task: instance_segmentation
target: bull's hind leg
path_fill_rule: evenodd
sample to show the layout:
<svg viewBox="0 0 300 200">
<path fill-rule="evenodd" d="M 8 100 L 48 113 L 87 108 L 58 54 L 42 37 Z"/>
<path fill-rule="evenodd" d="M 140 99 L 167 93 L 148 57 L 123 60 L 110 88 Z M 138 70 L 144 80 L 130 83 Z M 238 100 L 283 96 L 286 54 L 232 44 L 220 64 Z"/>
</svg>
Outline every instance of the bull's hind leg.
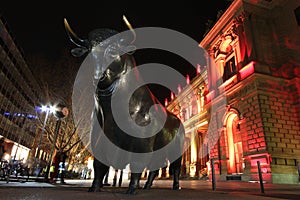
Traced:
<svg viewBox="0 0 300 200">
<path fill-rule="evenodd" d="M 144 189 L 150 189 L 155 178 L 157 176 L 159 171 L 157 170 L 153 171 L 150 171 L 146 182 L 143 188 Z"/>
<path fill-rule="evenodd" d="M 140 188 L 139 187 L 139 184 L 141 176 L 142 173 L 131 173 L 130 182 L 128 188 L 126 192 L 126 194 L 136 194 L 136 189 Z"/>
<path fill-rule="evenodd" d="M 180 189 L 179 182 L 180 172 L 180 168 L 175 168 L 173 174 L 174 172 L 173 177 L 173 190 L 179 190 Z"/>
<path fill-rule="evenodd" d="M 108 171 L 109 170 L 109 166 L 107 166 L 102 163 L 96 159 L 95 158 L 93 163 L 94 171 L 94 179 L 92 185 L 89 189 L 88 191 L 91 192 L 99 192 L 103 186 L 103 180 L 105 175 Z"/>
<path fill-rule="evenodd" d="M 172 163 L 170 165 L 171 175 L 173 175 L 173 190 L 178 190 L 180 189 L 179 182 L 181 167 L 181 157 L 179 158 Z"/>
</svg>

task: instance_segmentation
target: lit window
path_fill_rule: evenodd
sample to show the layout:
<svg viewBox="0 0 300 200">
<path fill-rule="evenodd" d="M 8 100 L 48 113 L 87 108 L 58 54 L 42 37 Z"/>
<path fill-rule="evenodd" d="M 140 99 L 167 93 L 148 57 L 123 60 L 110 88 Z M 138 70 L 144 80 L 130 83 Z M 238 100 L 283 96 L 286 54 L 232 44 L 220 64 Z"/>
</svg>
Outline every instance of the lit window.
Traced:
<svg viewBox="0 0 300 200">
<path fill-rule="evenodd" d="M 235 57 L 233 56 L 232 58 L 227 61 L 224 67 L 223 81 L 225 81 L 232 77 L 233 75 L 237 73 L 237 71 L 235 63 Z"/>
</svg>

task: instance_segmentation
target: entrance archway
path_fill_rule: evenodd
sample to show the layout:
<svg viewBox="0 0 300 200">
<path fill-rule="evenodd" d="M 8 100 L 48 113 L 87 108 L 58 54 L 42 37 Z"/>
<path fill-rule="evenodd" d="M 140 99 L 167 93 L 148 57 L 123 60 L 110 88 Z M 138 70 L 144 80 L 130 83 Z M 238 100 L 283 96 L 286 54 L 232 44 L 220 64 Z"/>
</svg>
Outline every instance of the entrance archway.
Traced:
<svg viewBox="0 0 300 200">
<path fill-rule="evenodd" d="M 230 174 L 239 174 L 243 173 L 243 149 L 241 133 L 240 134 L 239 113 L 234 109 L 230 109 L 226 115 L 225 118 L 224 122 L 225 132 L 225 137 L 227 142 L 226 144 L 227 166 L 227 173 Z"/>
</svg>

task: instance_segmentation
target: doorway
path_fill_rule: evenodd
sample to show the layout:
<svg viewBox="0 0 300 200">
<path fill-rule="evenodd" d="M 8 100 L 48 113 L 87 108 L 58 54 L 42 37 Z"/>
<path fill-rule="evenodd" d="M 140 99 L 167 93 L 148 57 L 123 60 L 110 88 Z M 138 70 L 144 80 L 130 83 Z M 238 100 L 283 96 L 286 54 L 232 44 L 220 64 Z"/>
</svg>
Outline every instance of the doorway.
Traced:
<svg viewBox="0 0 300 200">
<path fill-rule="evenodd" d="M 225 122 L 224 126 L 226 127 L 225 131 L 226 129 L 225 135 L 227 139 L 227 169 L 227 173 L 232 175 L 239 174 L 243 173 L 243 150 L 242 139 L 240 130 L 239 117 L 238 113 L 233 111 L 230 111 L 227 115 L 224 122 Z"/>
</svg>

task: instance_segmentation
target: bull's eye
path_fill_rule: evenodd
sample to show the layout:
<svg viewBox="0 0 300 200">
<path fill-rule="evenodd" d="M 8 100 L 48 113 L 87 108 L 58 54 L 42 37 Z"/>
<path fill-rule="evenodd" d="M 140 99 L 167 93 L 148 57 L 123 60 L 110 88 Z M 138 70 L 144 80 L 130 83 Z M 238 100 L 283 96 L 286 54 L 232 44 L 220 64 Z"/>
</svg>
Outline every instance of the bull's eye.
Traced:
<svg viewBox="0 0 300 200">
<path fill-rule="evenodd" d="M 116 49 L 110 49 L 108 53 L 108 57 L 109 56 L 113 58 L 116 58 L 118 55 L 118 53 Z"/>
</svg>

